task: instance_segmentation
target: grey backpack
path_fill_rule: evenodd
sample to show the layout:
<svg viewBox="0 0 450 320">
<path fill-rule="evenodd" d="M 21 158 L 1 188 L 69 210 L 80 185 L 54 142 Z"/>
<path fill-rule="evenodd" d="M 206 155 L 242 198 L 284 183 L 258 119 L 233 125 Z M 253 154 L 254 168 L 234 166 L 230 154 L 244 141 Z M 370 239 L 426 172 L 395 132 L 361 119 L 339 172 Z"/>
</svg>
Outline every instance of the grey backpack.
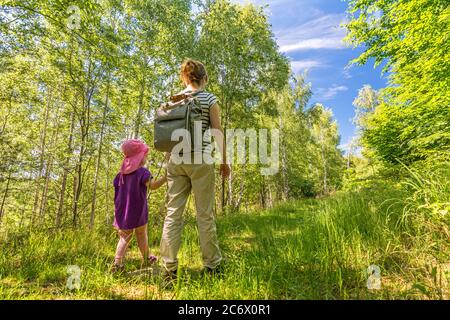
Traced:
<svg viewBox="0 0 450 320">
<path fill-rule="evenodd" d="M 154 122 L 154 146 L 156 150 L 163 152 L 171 152 L 174 147 L 182 140 L 172 141 L 172 134 L 179 129 L 184 129 L 186 133 L 189 133 L 190 137 L 184 136 L 185 142 L 189 142 L 190 151 L 194 151 L 195 142 L 194 131 L 195 122 L 202 121 L 202 109 L 200 101 L 196 97 L 201 91 L 189 92 L 173 96 L 172 96 L 169 103 L 163 103 L 159 109 L 157 109 Z"/>
</svg>

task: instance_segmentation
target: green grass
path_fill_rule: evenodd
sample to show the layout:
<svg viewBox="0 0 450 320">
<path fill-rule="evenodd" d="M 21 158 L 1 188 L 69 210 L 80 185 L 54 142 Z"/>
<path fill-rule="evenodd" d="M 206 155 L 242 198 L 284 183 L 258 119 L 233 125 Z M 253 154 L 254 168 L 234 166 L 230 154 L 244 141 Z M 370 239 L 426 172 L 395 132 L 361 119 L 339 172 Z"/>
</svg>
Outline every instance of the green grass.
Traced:
<svg viewBox="0 0 450 320">
<path fill-rule="evenodd" d="M 411 179 L 412 190 L 396 187 L 376 186 L 371 189 L 343 192 L 326 199 L 304 200 L 282 204 L 273 209 L 246 214 L 238 213 L 218 218 L 219 237 L 225 258 L 223 278 L 203 276 L 195 218 L 187 214 L 180 257 L 179 281 L 169 288 L 160 278 L 157 267 L 151 272 L 140 272 L 139 254 L 134 241 L 127 259 L 127 274 L 114 276 L 107 271 L 113 258 L 117 237 L 113 230 L 105 227 L 94 232 L 70 229 L 58 231 L 11 234 L 1 242 L 0 273 L 0 299 L 424 299 L 448 299 L 450 262 L 449 238 L 440 228 L 448 228 L 448 215 L 443 219 L 434 217 L 435 204 L 420 205 L 424 200 L 445 203 L 424 194 L 421 188 L 414 190 L 414 179 Z M 80 290 L 69 291 L 66 287 L 68 265 L 79 265 L 82 270 Z M 367 285 L 367 267 L 377 265 L 381 268 L 382 290 L 368 290 Z M 152 251 L 157 254 L 162 222 L 155 218 L 155 225 L 149 227 Z M 439 205 L 439 212 L 443 214 L 443 206 Z"/>
</svg>

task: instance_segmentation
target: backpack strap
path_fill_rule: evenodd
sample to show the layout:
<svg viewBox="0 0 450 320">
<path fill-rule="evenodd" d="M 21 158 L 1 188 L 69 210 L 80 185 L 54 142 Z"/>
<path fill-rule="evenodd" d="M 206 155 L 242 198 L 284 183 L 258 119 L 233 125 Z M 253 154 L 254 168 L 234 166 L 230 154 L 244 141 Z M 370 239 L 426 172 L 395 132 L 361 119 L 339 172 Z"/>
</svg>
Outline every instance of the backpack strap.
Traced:
<svg viewBox="0 0 450 320">
<path fill-rule="evenodd" d="M 166 109 L 173 109 L 185 103 L 189 100 L 194 98 L 200 93 L 205 91 L 203 90 L 199 90 L 197 91 L 193 91 L 183 92 L 176 95 L 171 96 L 169 102 L 161 104 L 161 108 Z"/>
<path fill-rule="evenodd" d="M 187 100 L 191 98 L 194 98 L 199 94 L 205 91 L 203 90 L 199 90 L 197 91 L 188 91 L 179 93 L 175 95 L 170 96 L 169 103 L 170 104 L 177 104 L 181 102 L 185 102 Z"/>
<path fill-rule="evenodd" d="M 197 96 L 199 94 L 205 91 L 203 90 L 197 90 L 193 91 L 187 91 L 180 93 L 179 96 L 181 96 L 187 98 L 193 98 Z M 175 95 L 176 96 L 172 96 L 171 98 L 172 100 L 172 97 L 177 97 L 178 95 Z"/>
</svg>

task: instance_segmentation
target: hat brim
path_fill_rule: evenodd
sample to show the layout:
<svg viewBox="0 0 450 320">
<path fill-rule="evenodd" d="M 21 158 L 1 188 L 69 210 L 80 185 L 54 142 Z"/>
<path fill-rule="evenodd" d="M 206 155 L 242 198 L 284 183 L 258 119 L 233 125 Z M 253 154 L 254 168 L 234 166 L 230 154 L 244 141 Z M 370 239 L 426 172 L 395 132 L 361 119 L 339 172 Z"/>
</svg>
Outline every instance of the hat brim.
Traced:
<svg viewBox="0 0 450 320">
<path fill-rule="evenodd" d="M 120 171 L 123 174 L 129 174 L 135 171 L 141 167 L 141 163 L 144 158 L 148 153 L 149 149 L 147 147 L 147 150 L 141 152 L 133 156 L 129 157 L 127 157 L 123 160 Z"/>
</svg>

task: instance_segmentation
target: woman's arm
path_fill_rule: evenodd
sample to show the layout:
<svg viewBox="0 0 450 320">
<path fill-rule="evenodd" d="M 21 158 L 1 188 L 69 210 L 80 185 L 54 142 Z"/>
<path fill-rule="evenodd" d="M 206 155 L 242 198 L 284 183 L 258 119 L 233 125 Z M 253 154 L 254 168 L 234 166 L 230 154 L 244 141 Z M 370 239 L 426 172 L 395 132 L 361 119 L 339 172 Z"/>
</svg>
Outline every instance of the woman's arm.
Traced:
<svg viewBox="0 0 450 320">
<path fill-rule="evenodd" d="M 227 162 L 226 145 L 224 139 L 224 135 L 220 117 L 220 107 L 216 102 L 210 109 L 210 117 L 211 127 L 213 130 L 213 134 L 219 147 L 222 157 L 222 162 L 220 167 L 220 171 L 221 175 L 225 178 L 229 176 L 231 172 L 231 168 Z"/>
</svg>

